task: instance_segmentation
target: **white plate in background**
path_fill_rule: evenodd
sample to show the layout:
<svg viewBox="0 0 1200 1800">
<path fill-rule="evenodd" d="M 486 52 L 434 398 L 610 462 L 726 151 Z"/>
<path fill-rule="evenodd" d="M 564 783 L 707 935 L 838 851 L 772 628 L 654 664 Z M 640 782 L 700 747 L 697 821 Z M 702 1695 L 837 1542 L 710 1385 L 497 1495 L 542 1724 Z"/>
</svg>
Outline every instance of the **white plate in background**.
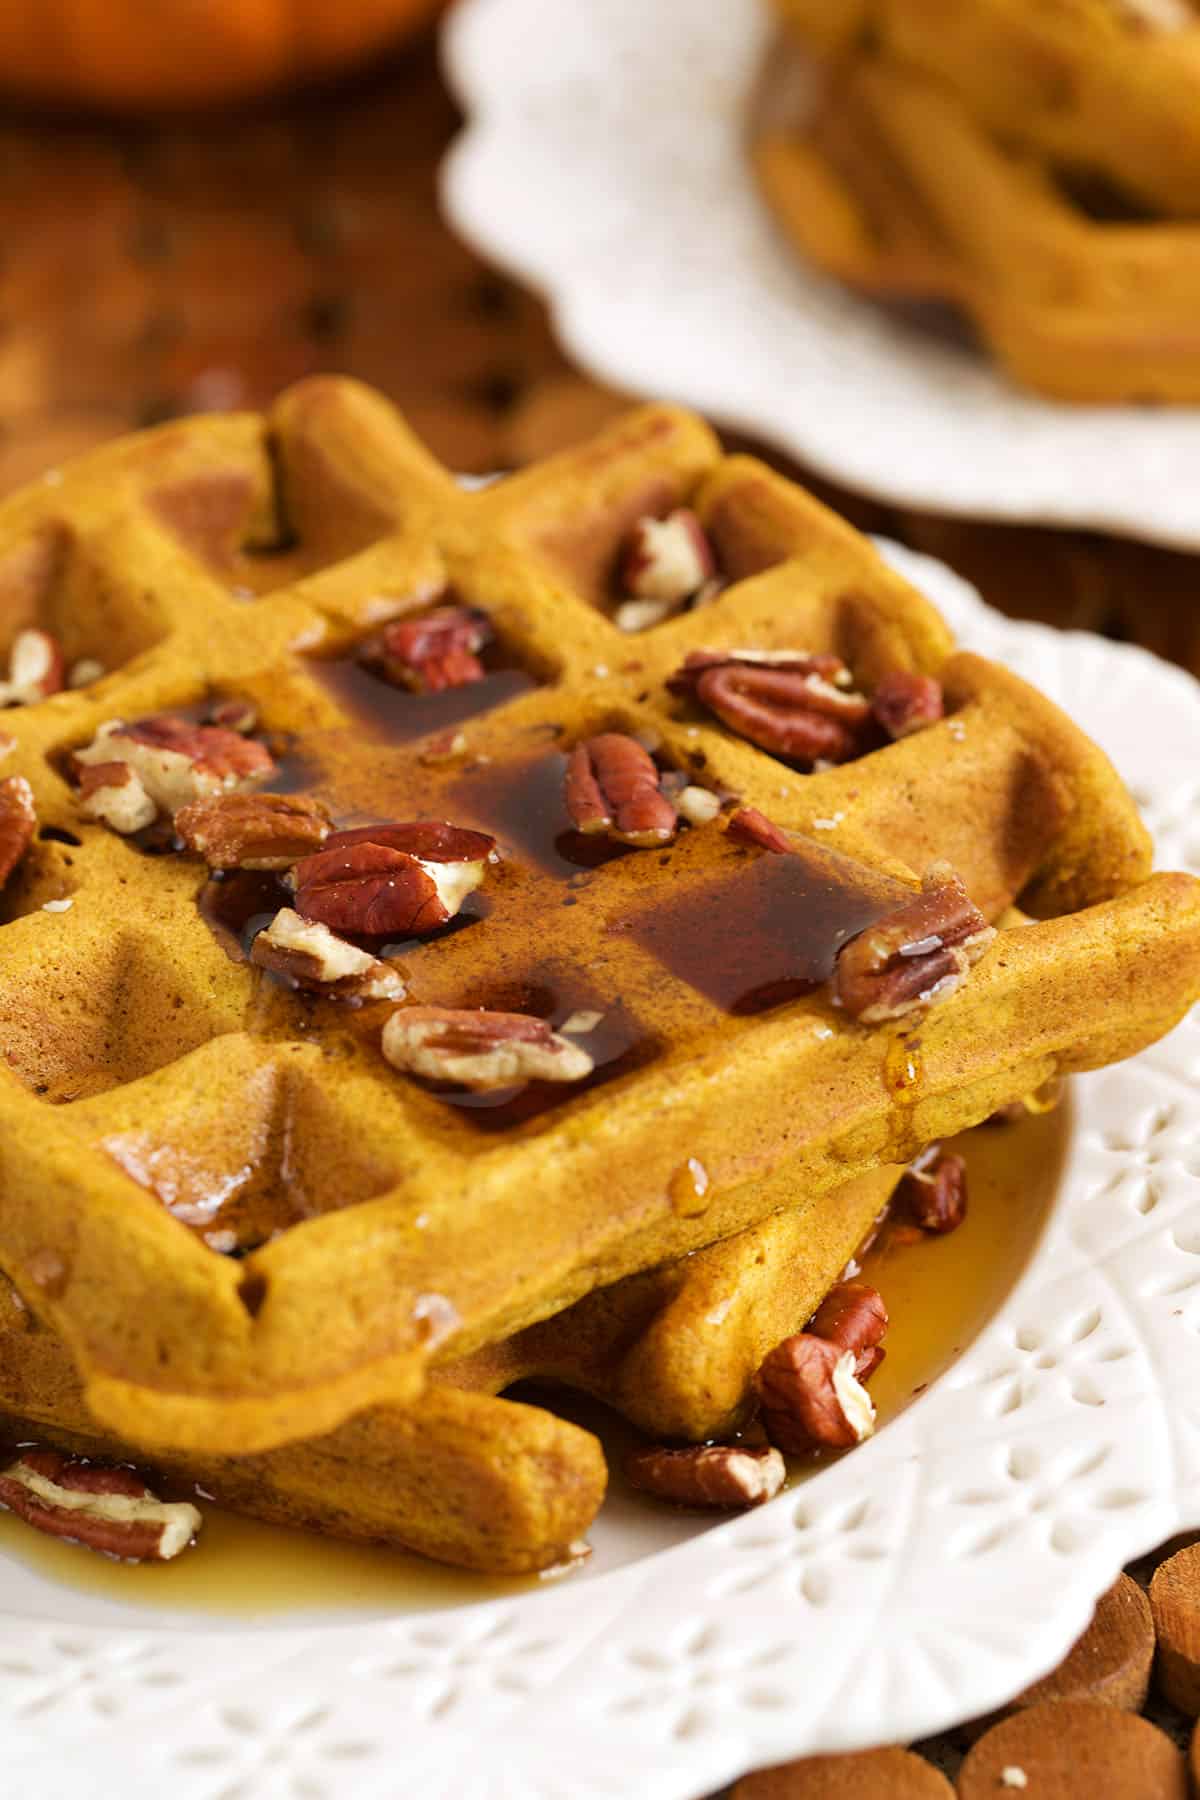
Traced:
<svg viewBox="0 0 1200 1800">
<path fill-rule="evenodd" d="M 1080 408 L 1041 399 L 1011 386 L 982 354 L 907 324 L 808 267 L 777 231 L 757 193 L 745 153 L 748 104 L 773 28 L 760 0 L 587 0 L 459 0 L 445 28 L 445 63 L 469 119 L 445 166 L 441 193 L 451 223 L 478 249 L 547 295 L 564 346 L 590 372 L 627 391 L 681 402 L 794 455 L 839 482 L 896 504 L 983 519 L 1093 527 L 1188 549 L 1200 549 L 1200 409 Z"/>
</svg>

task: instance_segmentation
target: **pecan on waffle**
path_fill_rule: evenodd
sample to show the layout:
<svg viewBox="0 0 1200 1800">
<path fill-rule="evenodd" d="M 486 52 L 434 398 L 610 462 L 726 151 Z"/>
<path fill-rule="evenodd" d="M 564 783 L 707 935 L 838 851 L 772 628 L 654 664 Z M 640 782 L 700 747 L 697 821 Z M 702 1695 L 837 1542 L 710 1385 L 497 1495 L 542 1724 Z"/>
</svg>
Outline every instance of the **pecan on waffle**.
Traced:
<svg viewBox="0 0 1200 1800">
<path fill-rule="evenodd" d="M 1192 0 L 978 0 L 776 0 L 776 8 L 803 41 L 822 55 L 867 54 L 929 77 L 963 101 L 984 130 L 1058 168 L 1100 176 L 1164 217 L 1194 218 L 1200 209 L 1200 11 Z"/>
<path fill-rule="evenodd" d="M 101 679 L 9 710 L 6 779 L 28 782 L 40 828 L 7 882 L 0 940 L 1 1262 L 30 1308 L 65 1340 L 100 1428 L 150 1451 L 252 1453 L 327 1434 L 364 1409 L 415 1401 L 430 1367 L 517 1333 L 607 1285 L 752 1227 L 795 1195 L 831 1207 L 834 1190 L 980 1119 L 1059 1073 L 1129 1055 L 1180 1017 L 1200 986 L 1200 883 L 1148 873 L 1149 847 L 1126 793 L 1100 752 L 1032 689 L 976 657 L 955 655 L 940 617 L 847 526 L 753 461 L 722 458 L 704 426 L 670 409 L 643 408 L 579 450 L 471 496 L 430 465 L 384 405 L 351 384 L 318 380 L 285 396 L 269 421 L 193 421 L 89 457 L 0 510 L 14 615 L 51 620 L 65 584 Z M 330 844 L 288 869 L 235 867 L 205 805 L 256 790 Z M 920 881 L 939 862 L 967 869 L 971 898 L 993 920 L 1016 898 L 1038 921 L 1005 932 L 945 1003 L 887 1022 L 910 974 L 960 979 L 987 937 L 951 880 Z M 463 1009 L 506 1015 L 489 1082 L 520 1040 L 581 1073 L 482 1093 Z M 944 693 L 946 717 L 886 742 L 884 698 Z M 598 741 L 633 737 L 662 780 L 618 782 Z M 658 801 L 684 784 L 692 822 L 667 834 Z M 155 819 L 137 831 L 120 795 L 137 775 Z M 736 810 L 767 815 L 776 849 L 730 827 Z M 321 963 L 314 926 L 362 956 Z M 440 1055 L 462 1056 L 455 1084 L 428 1081 Z M 630 596 L 669 610 L 639 632 Z M 923 950 L 889 925 L 924 918 Z M 439 690 L 446 659 L 471 678 Z M 419 691 L 377 673 L 391 660 Z"/>
</svg>

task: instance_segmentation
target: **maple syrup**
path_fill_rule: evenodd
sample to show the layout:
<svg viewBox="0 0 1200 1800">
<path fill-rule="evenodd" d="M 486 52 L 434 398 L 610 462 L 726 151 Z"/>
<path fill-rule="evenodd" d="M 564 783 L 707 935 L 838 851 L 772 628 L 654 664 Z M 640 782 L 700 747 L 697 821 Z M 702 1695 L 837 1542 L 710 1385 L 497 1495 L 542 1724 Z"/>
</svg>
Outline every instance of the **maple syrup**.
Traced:
<svg viewBox="0 0 1200 1800">
<path fill-rule="evenodd" d="M 621 925 L 668 969 L 730 1014 L 755 1014 L 815 991 L 830 979 L 838 951 L 852 937 L 876 922 L 895 906 L 895 895 L 882 884 L 872 889 L 839 870 L 836 859 L 818 860 L 801 851 L 790 855 L 760 855 L 737 862 L 732 872 L 660 901 Z"/>
<path fill-rule="evenodd" d="M 356 654 L 330 659 L 312 659 L 307 666 L 316 679 L 371 738 L 401 744 L 450 729 L 513 699 L 539 685 L 526 669 L 505 660 L 502 648 L 492 644 L 480 656 L 486 672 L 481 680 L 433 692 L 418 692 L 390 683 L 380 674 L 364 666 Z"/>
<path fill-rule="evenodd" d="M 503 847 L 526 856 L 552 875 L 564 878 L 575 890 L 587 884 L 587 873 L 634 852 L 602 835 L 586 835 L 573 829 L 565 808 L 564 787 L 567 755 L 555 748 L 494 764 L 484 764 L 465 771 L 448 790 L 449 817 L 463 818 L 493 834 Z"/>
</svg>

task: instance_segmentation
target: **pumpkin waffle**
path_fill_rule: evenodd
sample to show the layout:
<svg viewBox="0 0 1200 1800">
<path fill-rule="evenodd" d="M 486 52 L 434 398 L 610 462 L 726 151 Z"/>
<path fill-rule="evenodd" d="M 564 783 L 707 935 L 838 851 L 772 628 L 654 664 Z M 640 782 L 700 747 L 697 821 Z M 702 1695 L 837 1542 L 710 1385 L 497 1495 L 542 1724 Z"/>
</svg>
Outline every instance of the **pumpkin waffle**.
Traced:
<svg viewBox="0 0 1200 1800">
<path fill-rule="evenodd" d="M 868 57 L 842 67 L 804 131 L 768 131 L 755 148 L 763 190 L 784 228 L 814 262 L 854 287 L 884 300 L 946 301 L 962 309 L 1015 379 L 1066 400 L 1195 402 L 1200 396 L 1200 225 L 1181 222 L 1136 222 L 1095 216 L 1078 187 L 990 136 L 959 99 L 940 84 L 899 65 Z"/>
<path fill-rule="evenodd" d="M 932 78 L 961 100 L 984 128 L 998 139 L 1065 170 L 1098 175 L 1164 217 L 1193 218 L 1200 212 L 1200 12 L 1192 0 L 1025 0 L 776 0 L 777 9 L 806 44 L 828 58 L 864 52 Z"/>
<path fill-rule="evenodd" d="M 607 1476 L 604 1452 L 592 1433 L 540 1406 L 497 1396 L 522 1379 L 549 1380 L 604 1399 L 653 1434 L 690 1439 L 732 1435 L 746 1423 L 753 1374 L 769 1349 L 806 1323 L 861 1243 L 875 1231 L 900 1171 L 881 1168 L 840 1190 L 832 1207 L 803 1202 L 678 1263 L 625 1280 L 506 1342 L 434 1370 L 430 1388 L 411 1406 L 373 1407 L 322 1436 L 246 1457 L 159 1451 L 154 1472 L 189 1494 L 195 1486 L 235 1511 L 336 1536 L 383 1542 L 488 1573 L 525 1573 L 570 1563 L 603 1501 Z M 73 1359 L 61 1337 L 35 1318 L 8 1282 L 0 1282 L 0 1434 L 17 1443 L 33 1434 L 65 1451 L 111 1462 L 138 1461 L 142 1443 L 104 1430 L 91 1415 Z"/>
<path fill-rule="evenodd" d="M 68 655 L 108 662 L 100 681 L 9 712 L 6 775 L 30 782 L 41 832 L 6 887 L 0 933 L 3 1155 L 0 1259 L 26 1302 L 66 1343 L 99 1426 L 152 1452 L 260 1452 L 332 1432 L 355 1413 L 415 1401 L 430 1368 L 518 1333 L 605 1286 L 753 1226 L 802 1195 L 812 1203 L 1070 1070 L 1128 1055 L 1180 1017 L 1200 985 L 1200 883 L 1148 873 L 1148 845 L 1127 796 L 1099 751 L 1015 677 L 953 649 L 936 612 L 820 505 L 746 458 L 723 459 L 704 426 L 667 408 L 637 411 L 589 445 L 476 495 L 461 494 L 379 401 L 351 384 L 318 380 L 285 396 L 269 420 L 194 421 L 98 452 L 0 511 L 10 618 L 73 621 Z M 257 970 L 238 945 L 243 925 L 280 900 L 230 880 L 204 885 L 200 863 L 86 819 L 75 783 L 79 755 L 111 721 L 235 704 L 257 708 L 259 740 L 275 747 L 274 787 L 316 796 L 344 827 L 369 818 L 444 818 L 499 839 L 502 857 L 445 930 L 398 947 L 408 1007 L 307 997 Z M 808 775 L 742 740 L 668 685 L 691 651 L 744 644 L 840 654 L 868 693 L 895 671 L 937 674 L 949 717 L 840 767 Z M 1017 898 L 1038 921 L 1013 929 L 916 1033 L 862 1026 L 831 1005 L 824 983 L 844 940 L 912 901 L 920 871 L 937 858 L 971 869 L 971 894 L 991 919 Z M 664 765 L 758 808 L 794 834 L 787 857 L 738 844 L 716 819 L 651 852 L 574 841 L 560 808 L 567 751 L 613 728 L 642 733 Z M 379 1037 L 389 1014 L 469 1004 L 567 1024 L 583 1013 L 594 1074 L 568 1091 L 540 1083 L 505 1098 L 433 1091 L 384 1062 Z M 491 619 L 497 663 L 465 703 L 375 686 L 358 653 L 385 618 L 424 612 L 447 590 Z M 709 604 L 637 634 L 619 629 L 610 571 L 632 525 L 688 501 L 697 509 L 726 585 Z"/>
</svg>

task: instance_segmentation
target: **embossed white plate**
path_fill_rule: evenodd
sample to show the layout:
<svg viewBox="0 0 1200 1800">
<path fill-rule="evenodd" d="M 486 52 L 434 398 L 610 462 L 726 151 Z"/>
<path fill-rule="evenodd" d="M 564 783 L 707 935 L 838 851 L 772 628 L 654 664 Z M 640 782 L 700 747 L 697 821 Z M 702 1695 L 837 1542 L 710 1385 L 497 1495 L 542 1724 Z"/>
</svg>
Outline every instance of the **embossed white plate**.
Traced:
<svg viewBox="0 0 1200 1800">
<path fill-rule="evenodd" d="M 1010 386 L 982 355 L 906 324 L 806 267 L 772 225 L 754 187 L 745 153 L 747 104 L 771 30 L 763 0 L 587 0 L 459 0 L 445 31 L 445 63 L 471 121 L 445 166 L 442 200 L 451 220 L 479 249 L 548 295 L 563 342 L 580 363 L 620 388 L 681 401 L 782 448 L 839 481 L 896 503 L 982 518 L 1095 527 L 1200 549 L 1200 409 L 1078 408 L 1046 401 Z"/>
<path fill-rule="evenodd" d="M 1200 1020 L 1196 1016 L 1133 1063 L 1076 1081 L 1073 1125 L 1059 1201 L 1024 1277 L 984 1332 L 939 1382 L 863 1448 L 753 1515 L 713 1528 L 632 1503 L 600 1521 L 595 1568 L 531 1594 L 432 1614 L 253 1623 L 111 1609 L 0 1559 L 0 1722 L 6 1790 L 52 1800 L 384 1800 L 694 1800 L 745 1769 L 799 1753 L 913 1739 L 995 1706 L 1058 1661 L 1123 1562 L 1180 1529 L 1200 1526 Z M 1200 685 L 1142 651 L 1001 619 L 940 564 L 892 547 L 888 555 L 940 605 L 963 641 L 1030 676 L 1104 743 L 1140 795 L 1166 864 L 1200 870 Z"/>
</svg>

